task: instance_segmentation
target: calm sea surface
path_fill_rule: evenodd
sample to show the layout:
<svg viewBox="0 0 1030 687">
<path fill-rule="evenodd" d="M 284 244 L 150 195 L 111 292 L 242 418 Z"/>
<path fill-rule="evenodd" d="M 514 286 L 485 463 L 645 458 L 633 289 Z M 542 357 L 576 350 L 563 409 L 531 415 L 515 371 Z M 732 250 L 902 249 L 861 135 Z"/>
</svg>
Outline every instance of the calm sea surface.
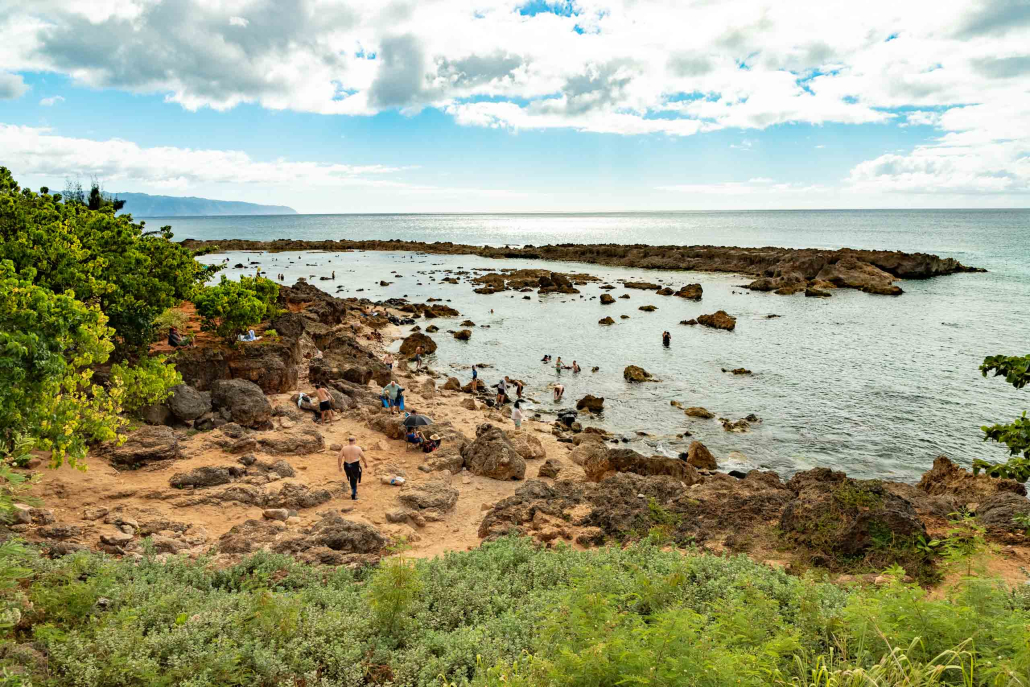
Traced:
<svg viewBox="0 0 1030 687">
<path fill-rule="evenodd" d="M 286 272 L 288 284 L 301 275 L 341 296 L 447 298 L 463 317 L 439 325 L 448 330 L 467 317 L 479 324 L 470 342 L 458 342 L 441 332 L 434 366 L 467 382 L 471 362 L 494 365 L 482 375 L 489 384 L 504 373 L 526 379 L 533 412 L 551 413 L 588 393 L 606 397 L 604 418 L 593 422 L 632 439 L 640 451 L 676 454 L 688 443 L 674 436 L 687 429 L 711 448 L 724 468 L 766 467 L 786 474 L 818 465 L 843 469 L 855 476 L 915 480 L 941 452 L 966 465 L 977 457 L 1003 461 L 1005 450 L 981 442 L 980 425 L 1012 419 L 1030 405 L 1030 394 L 980 376 L 977 368 L 984 355 L 1030 353 L 1030 211 L 824 211 L 504 215 L 321 215 L 147 219 L 151 227 L 171 224 L 176 238 L 399 239 L 477 244 L 626 243 L 893 249 L 934 253 L 990 270 L 987 274 L 967 274 L 900 283 L 906 294 L 894 299 L 841 289 L 827 300 L 749 292 L 735 286 L 748 280 L 738 275 L 651 271 L 582 265 L 401 253 L 283 254 L 250 257 L 271 273 Z M 611 293 L 632 295 L 609 306 L 599 305 L 599 283 L 581 288 L 582 296 L 519 294 L 475 295 L 467 284 L 439 284 L 443 269 L 537 267 L 589 272 L 615 285 L 617 279 L 645 279 L 675 286 L 697 281 L 705 287 L 702 303 L 619 288 Z M 707 407 L 718 416 L 735 419 L 754 412 L 764 420 L 744 435 L 725 432 L 716 420 L 692 420 L 668 404 L 670 400 Z M 539 362 L 544 353 L 579 362 L 586 372 L 560 375 L 567 390 L 564 405 L 551 404 L 548 389 L 557 374 Z M 739 318 L 735 333 L 680 326 L 677 322 L 720 309 Z M 637 363 L 663 380 L 657 384 L 629 385 L 622 380 L 622 368 Z M 745 366 L 755 375 L 737 378 L 720 370 Z M 672 331 L 672 348 L 662 348 L 659 335 Z M 603 328 L 596 321 L 609 314 L 617 325 Z M 652 314 L 637 310 L 645 303 L 659 306 Z M 335 269 L 337 281 L 318 281 Z"/>
</svg>

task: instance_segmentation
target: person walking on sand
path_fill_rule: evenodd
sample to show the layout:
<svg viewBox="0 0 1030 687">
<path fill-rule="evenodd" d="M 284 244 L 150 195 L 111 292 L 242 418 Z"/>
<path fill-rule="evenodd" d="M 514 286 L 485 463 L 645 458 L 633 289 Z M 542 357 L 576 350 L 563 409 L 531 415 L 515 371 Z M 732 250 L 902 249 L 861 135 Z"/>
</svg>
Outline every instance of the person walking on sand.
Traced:
<svg viewBox="0 0 1030 687">
<path fill-rule="evenodd" d="M 392 354 L 388 352 L 384 357 L 383 361 L 386 366 L 392 371 L 394 362 L 394 358 Z"/>
<path fill-rule="evenodd" d="M 321 415 L 321 421 L 324 425 L 327 421 L 330 425 L 334 419 L 332 408 L 332 397 L 324 386 L 320 384 L 316 384 L 315 389 L 319 402 L 319 408 Z"/>
<path fill-rule="evenodd" d="M 563 396 L 565 389 L 563 385 L 559 383 L 554 385 L 554 401 L 556 402 L 561 400 Z"/>
<path fill-rule="evenodd" d="M 338 455 L 338 471 L 345 473 L 351 489 L 351 500 L 357 500 L 357 485 L 361 482 L 362 470 L 361 463 L 364 463 L 364 468 L 369 468 L 362 448 L 356 445 L 356 440 L 355 436 L 350 436 L 346 445 L 342 447 Z"/>
<path fill-rule="evenodd" d="M 523 414 L 520 407 L 521 403 L 521 400 L 516 400 L 511 414 L 511 418 L 514 424 L 516 429 L 521 429 Z"/>
</svg>

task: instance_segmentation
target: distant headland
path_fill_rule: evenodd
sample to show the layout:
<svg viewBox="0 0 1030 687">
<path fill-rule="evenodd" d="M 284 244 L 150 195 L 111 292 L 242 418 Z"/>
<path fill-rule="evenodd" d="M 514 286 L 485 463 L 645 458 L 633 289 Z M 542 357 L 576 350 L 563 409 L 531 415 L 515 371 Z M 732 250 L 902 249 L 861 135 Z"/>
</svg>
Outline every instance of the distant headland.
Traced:
<svg viewBox="0 0 1030 687">
<path fill-rule="evenodd" d="M 296 210 L 287 206 L 259 204 L 239 201 L 228 201 L 194 197 L 169 196 L 127 192 L 118 192 L 109 194 L 126 202 L 122 212 L 130 213 L 135 217 L 223 216 L 228 215 L 288 215 L 297 214 Z"/>
</svg>

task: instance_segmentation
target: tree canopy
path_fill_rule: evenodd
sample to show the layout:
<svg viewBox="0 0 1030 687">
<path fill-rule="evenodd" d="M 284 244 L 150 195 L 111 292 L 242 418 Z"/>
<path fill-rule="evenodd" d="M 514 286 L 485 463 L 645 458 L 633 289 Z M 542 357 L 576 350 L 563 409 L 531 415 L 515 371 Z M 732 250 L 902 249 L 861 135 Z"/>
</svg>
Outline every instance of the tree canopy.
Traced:
<svg viewBox="0 0 1030 687">
<path fill-rule="evenodd" d="M 1016 479 L 1021 482 L 1026 482 L 1030 477 L 1030 420 L 1024 411 L 1021 417 L 1015 419 L 1012 423 L 991 425 L 982 427 L 985 441 L 992 441 L 1006 445 L 1012 457 L 1005 463 L 993 463 L 979 459 L 973 462 L 974 474 L 984 469 L 990 476 Z M 1030 380 L 1030 356 L 1011 356 L 998 355 L 985 358 L 979 369 L 985 378 L 990 372 L 995 376 L 1003 376 L 1007 382 L 1017 389 L 1024 388 Z"/>
<path fill-rule="evenodd" d="M 180 377 L 162 358 L 150 359 L 144 355 L 153 338 L 154 321 L 164 310 L 191 296 L 210 272 L 187 249 L 171 241 L 170 227 L 149 234 L 128 215 L 116 216 L 117 203 L 106 197 L 95 183 L 88 196 L 66 199 L 43 188 L 39 194 L 19 186 L 7 168 L 0 167 L 0 378 L 0 457 L 26 452 L 27 445 L 50 452 L 54 464 L 79 462 L 92 442 L 116 439 L 122 423 L 119 414 L 163 399 Z M 110 384 L 104 387 L 93 382 L 94 371 L 114 358 Z"/>
</svg>

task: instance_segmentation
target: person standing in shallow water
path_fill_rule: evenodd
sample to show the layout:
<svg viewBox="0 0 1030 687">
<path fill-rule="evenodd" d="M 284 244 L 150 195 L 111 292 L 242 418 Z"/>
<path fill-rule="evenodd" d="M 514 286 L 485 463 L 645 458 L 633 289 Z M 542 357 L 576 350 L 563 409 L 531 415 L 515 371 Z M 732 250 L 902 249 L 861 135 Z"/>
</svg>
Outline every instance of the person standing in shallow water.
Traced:
<svg viewBox="0 0 1030 687">
<path fill-rule="evenodd" d="M 352 500 L 357 500 L 357 485 L 361 482 L 362 470 L 361 463 L 364 463 L 364 468 L 368 468 L 367 461 L 361 447 L 357 446 L 355 437 L 349 436 L 347 445 L 340 449 L 338 457 L 338 471 L 345 472 L 351 488 L 351 496 Z"/>
<path fill-rule="evenodd" d="M 665 331 L 662 336 L 663 347 L 669 347 L 671 342 L 671 335 L 669 331 Z"/>
</svg>

